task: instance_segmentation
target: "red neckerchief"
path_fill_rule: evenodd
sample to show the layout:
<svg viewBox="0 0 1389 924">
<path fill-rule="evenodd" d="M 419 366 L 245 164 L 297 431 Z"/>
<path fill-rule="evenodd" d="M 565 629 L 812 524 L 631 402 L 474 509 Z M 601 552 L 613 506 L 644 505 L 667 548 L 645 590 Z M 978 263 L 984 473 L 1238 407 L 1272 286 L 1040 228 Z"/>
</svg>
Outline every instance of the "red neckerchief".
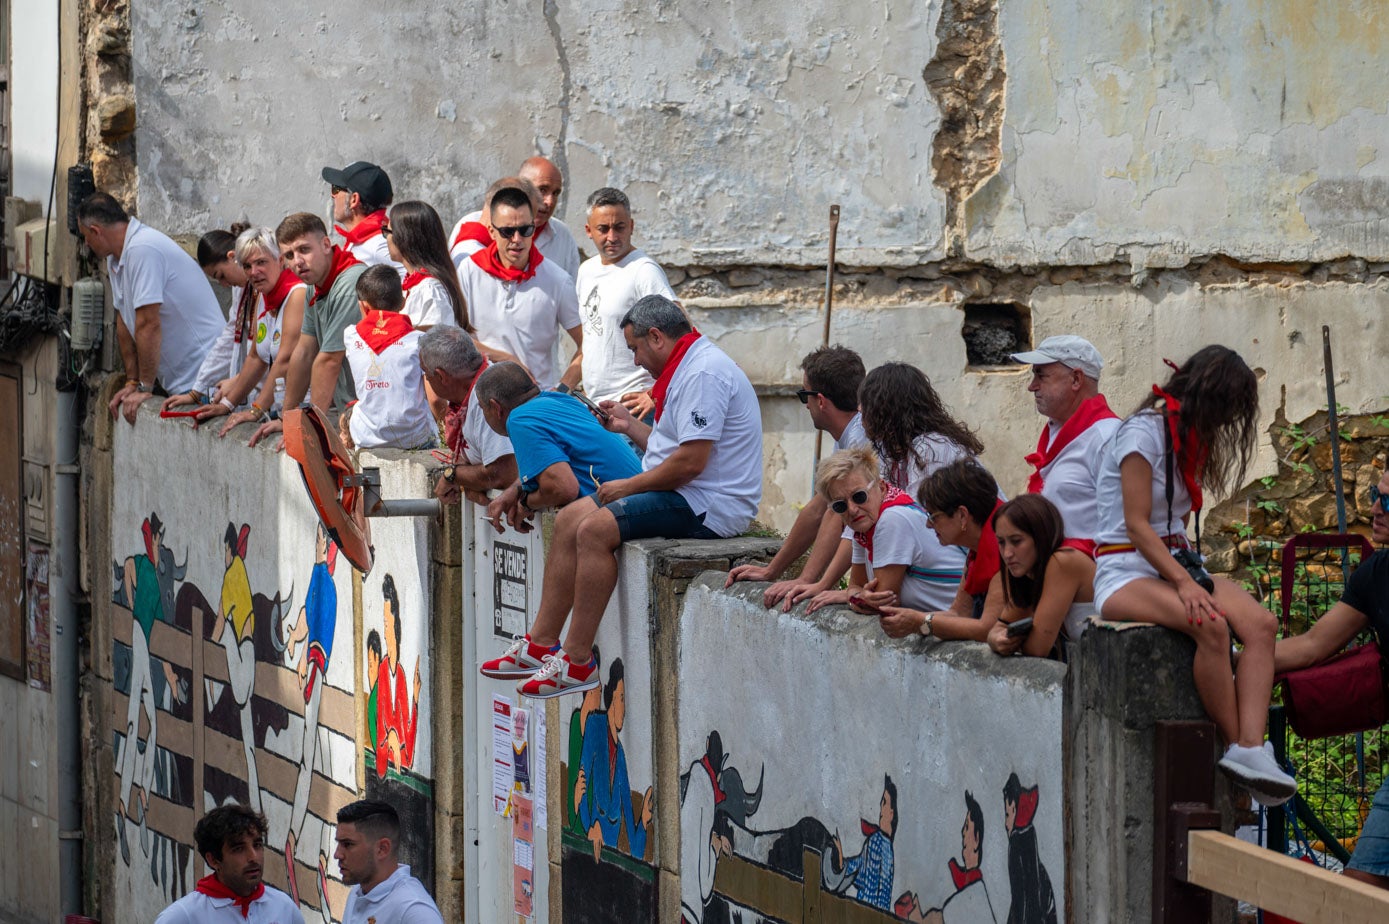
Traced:
<svg viewBox="0 0 1389 924">
<path fill-rule="evenodd" d="M 241 910 L 243 918 L 249 917 L 249 905 L 263 896 L 265 888 L 263 882 L 258 884 L 255 890 L 249 896 L 240 896 L 233 892 L 217 879 L 215 873 L 199 879 L 195 890 L 216 899 L 232 899 Z"/>
<path fill-rule="evenodd" d="M 891 507 L 902 506 L 913 506 L 914 502 L 908 494 L 889 482 L 884 481 L 884 496 L 878 512 L 878 518 L 871 529 L 865 533 L 853 532 L 853 540 L 866 549 L 870 564 L 873 558 L 873 536 L 884 512 Z"/>
<path fill-rule="evenodd" d="M 486 247 L 493 242 L 486 225 L 480 222 L 472 221 L 465 221 L 460 226 L 450 246 L 450 250 L 466 241 L 474 241 Z"/>
<path fill-rule="evenodd" d="M 490 275 L 505 282 L 524 282 L 534 277 L 544 257 L 532 242 L 527 269 L 516 269 L 505 264 L 500 260 L 498 244 L 493 240 L 489 246 L 472 254 L 470 259 L 478 266 Z"/>
<path fill-rule="evenodd" d="M 248 321 L 248 309 L 254 300 L 255 292 L 249 283 L 244 286 L 240 297 L 238 301 L 235 319 L 234 342 L 240 344 L 247 335 Z"/>
<path fill-rule="evenodd" d="M 332 262 L 328 273 L 323 283 L 314 289 L 314 301 L 320 299 L 327 295 L 339 275 L 345 270 L 361 262 L 345 248 L 333 245 Z"/>
<path fill-rule="evenodd" d="M 701 765 L 708 774 L 711 782 L 714 794 L 715 805 L 719 804 L 727 798 L 726 794 L 722 789 L 718 782 L 717 775 L 707 754 L 700 761 Z"/>
<path fill-rule="evenodd" d="M 997 574 L 1000 566 L 1000 552 L 992 523 L 994 513 L 1004 502 L 996 500 L 993 510 L 983 523 L 978 546 L 967 555 L 966 567 L 963 584 L 966 593 L 973 596 L 985 594 L 993 577 Z"/>
<path fill-rule="evenodd" d="M 1029 789 L 1025 789 L 1020 792 L 1014 818 L 1014 831 L 1029 826 L 1032 822 L 1039 803 L 1039 788 L 1035 786 Z"/>
<path fill-rule="evenodd" d="M 861 819 L 861 832 L 866 839 L 876 833 L 883 833 L 890 841 L 893 837 L 885 832 L 881 832 L 881 828 L 877 825 L 865 819 Z"/>
<path fill-rule="evenodd" d="M 1035 451 L 1025 457 L 1025 461 L 1035 468 L 1029 478 L 1027 488 L 1028 493 L 1040 493 L 1044 484 L 1041 470 L 1054 461 L 1065 447 L 1097 421 L 1117 418 L 1103 395 L 1097 395 L 1084 401 L 1059 429 L 1054 440 L 1050 440 L 1050 426 L 1044 426 Z"/>
<path fill-rule="evenodd" d="M 654 418 L 658 423 L 662 415 L 667 391 L 676 369 L 693 343 L 702 336 L 697 330 L 693 329 L 678 339 L 661 372 L 657 377 L 650 393 L 654 403 Z"/>
<path fill-rule="evenodd" d="M 333 228 L 351 245 L 360 245 L 372 237 L 380 234 L 387 220 L 387 212 L 382 209 L 363 217 L 351 230 L 338 225 Z"/>
<path fill-rule="evenodd" d="M 949 862 L 949 869 L 955 889 L 959 891 L 976 882 L 982 880 L 982 870 L 978 867 L 967 869 L 962 868 L 956 859 L 952 858 Z"/>
<path fill-rule="evenodd" d="M 147 517 L 142 523 L 142 534 L 147 555 L 150 561 L 157 564 L 157 557 L 154 539 L 155 539 L 152 525 Z"/>
<path fill-rule="evenodd" d="M 463 458 L 467 443 L 463 435 L 463 426 L 466 420 L 466 409 L 474 387 L 481 375 L 490 365 L 490 361 L 484 357 L 481 366 L 468 385 L 462 401 L 458 403 L 449 402 L 445 417 L 445 441 L 453 454 L 454 463 Z"/>
<path fill-rule="evenodd" d="M 415 271 L 405 276 L 402 282 L 402 289 L 405 295 L 408 295 L 411 290 L 431 277 L 428 273 L 421 271 Z"/>
<path fill-rule="evenodd" d="M 609 778 L 610 788 L 615 780 L 615 776 L 617 755 L 617 742 L 610 733 L 607 737 L 607 745 L 609 761 Z"/>
<path fill-rule="evenodd" d="M 278 312 L 290 293 L 295 287 L 303 284 L 301 279 L 290 270 L 286 268 L 281 273 L 271 291 L 263 296 L 263 300 L 266 312 L 271 313 Z"/>
<path fill-rule="evenodd" d="M 247 551 L 248 538 L 250 530 L 249 524 L 243 524 L 239 531 L 236 541 L 237 546 L 236 549 L 237 556 L 244 561 Z"/>
<path fill-rule="evenodd" d="M 1195 443 L 1193 451 L 1183 452 L 1184 444 L 1180 430 L 1180 401 L 1155 384 L 1152 387 L 1153 393 L 1164 400 L 1166 407 L 1165 419 L 1168 430 L 1171 436 L 1172 450 L 1176 457 L 1177 468 L 1191 498 L 1191 510 L 1200 511 L 1203 505 L 1203 495 L 1199 472 L 1209 452 L 1205 448 Z"/>
<path fill-rule="evenodd" d="M 387 348 L 398 341 L 414 329 L 411 319 L 401 312 L 374 310 L 368 312 L 366 318 L 356 325 L 356 330 L 374 354 L 379 355 Z"/>
</svg>

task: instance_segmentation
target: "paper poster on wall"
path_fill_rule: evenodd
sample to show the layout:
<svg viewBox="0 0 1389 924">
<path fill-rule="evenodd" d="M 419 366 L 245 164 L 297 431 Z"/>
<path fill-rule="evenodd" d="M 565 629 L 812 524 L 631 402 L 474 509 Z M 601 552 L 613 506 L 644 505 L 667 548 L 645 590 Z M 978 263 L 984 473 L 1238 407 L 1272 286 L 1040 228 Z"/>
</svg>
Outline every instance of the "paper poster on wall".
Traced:
<svg viewBox="0 0 1389 924">
<path fill-rule="evenodd" d="M 499 815 L 505 814 L 514 779 L 512 736 L 512 717 L 513 705 L 510 699 L 501 695 L 493 695 L 493 720 L 492 733 L 493 755 L 493 787 L 494 811 Z"/>
<path fill-rule="evenodd" d="M 528 593 L 527 582 L 528 552 L 526 548 L 494 540 L 493 545 L 494 579 L 494 593 L 493 630 L 496 637 L 513 640 L 525 634 L 528 609 Z"/>
<path fill-rule="evenodd" d="M 517 793 L 512 800 L 513 816 L 513 885 L 514 909 L 516 914 L 528 918 L 532 917 L 534 912 L 534 839 L 533 806 L 530 798 Z"/>
<path fill-rule="evenodd" d="M 546 710 L 543 705 L 535 710 L 533 726 L 534 755 L 533 788 L 535 823 L 537 829 L 547 829 L 547 799 L 548 795 L 547 776 L 547 733 Z"/>
<path fill-rule="evenodd" d="M 36 689 L 47 691 L 51 688 L 50 596 L 49 589 L 49 550 L 44 546 L 30 545 L 26 566 L 26 591 L 27 609 L 26 630 L 27 642 L 26 655 L 29 684 Z"/>
<path fill-rule="evenodd" d="M 528 737 L 530 710 L 518 706 L 512 710 L 512 737 L 511 741 L 513 768 L 513 791 L 529 794 L 532 788 L 531 759 Z"/>
</svg>

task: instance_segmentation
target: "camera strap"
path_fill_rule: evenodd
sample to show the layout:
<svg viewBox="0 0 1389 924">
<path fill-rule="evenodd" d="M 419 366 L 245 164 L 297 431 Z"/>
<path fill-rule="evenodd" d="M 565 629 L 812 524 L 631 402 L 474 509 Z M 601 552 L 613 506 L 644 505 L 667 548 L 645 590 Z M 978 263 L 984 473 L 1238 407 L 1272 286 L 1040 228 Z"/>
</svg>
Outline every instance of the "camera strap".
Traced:
<svg viewBox="0 0 1389 924">
<path fill-rule="evenodd" d="M 1170 537 L 1172 531 L 1172 508 L 1175 490 L 1174 482 L 1175 472 L 1174 449 L 1168 412 L 1165 405 L 1162 413 L 1165 450 L 1165 494 L 1167 506 L 1167 532 Z M 1200 510 L 1193 510 L 1192 515 L 1194 520 L 1195 548 L 1197 554 L 1201 555 L 1200 520 Z"/>
</svg>

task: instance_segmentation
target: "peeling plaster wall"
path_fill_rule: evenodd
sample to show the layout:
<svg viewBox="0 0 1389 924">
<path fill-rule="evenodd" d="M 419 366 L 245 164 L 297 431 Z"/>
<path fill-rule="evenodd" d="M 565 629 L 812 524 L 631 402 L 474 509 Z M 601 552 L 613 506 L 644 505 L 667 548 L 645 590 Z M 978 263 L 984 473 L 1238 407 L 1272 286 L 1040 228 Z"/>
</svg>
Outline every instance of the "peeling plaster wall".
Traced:
<svg viewBox="0 0 1389 924">
<path fill-rule="evenodd" d="M 142 217 L 167 231 L 196 232 L 247 215 L 271 225 L 290 209 L 327 210 L 327 191 L 318 170 L 360 159 L 377 161 L 391 174 L 397 198 L 425 198 L 449 221 L 472 209 L 487 184 L 537 150 L 552 156 L 566 174 L 570 194 L 559 215 L 580 227 L 582 197 L 603 184 L 625 187 L 640 218 L 643 247 L 673 263 L 811 263 L 823 260 L 828 204 L 841 201 L 840 259 L 871 265 L 939 258 L 943 200 L 931 183 L 930 160 L 938 110 L 918 75 L 932 52 L 937 5 L 897 1 L 850 10 L 828 0 L 802 3 L 792 17 L 779 7 L 681 2 L 529 2 L 390 8 L 360 4 L 290 19 L 277 3 L 213 1 L 195 6 L 136 0 L 132 10 Z"/>
</svg>

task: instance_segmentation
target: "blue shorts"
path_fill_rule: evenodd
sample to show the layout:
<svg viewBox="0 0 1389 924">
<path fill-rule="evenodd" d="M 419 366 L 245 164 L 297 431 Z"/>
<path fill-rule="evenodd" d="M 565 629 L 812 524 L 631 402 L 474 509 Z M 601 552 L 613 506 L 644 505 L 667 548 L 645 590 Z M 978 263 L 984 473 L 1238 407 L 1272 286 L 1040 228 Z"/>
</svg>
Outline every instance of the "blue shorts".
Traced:
<svg viewBox="0 0 1389 924">
<path fill-rule="evenodd" d="M 622 541 L 647 538 L 671 538 L 715 539 L 721 537 L 704 525 L 704 515 L 694 514 L 687 501 L 676 491 L 638 493 L 603 505 L 617 521 Z"/>
<path fill-rule="evenodd" d="M 1381 876 L 1389 876 L 1389 775 L 1373 798 L 1372 805 L 1347 868 Z"/>
</svg>

